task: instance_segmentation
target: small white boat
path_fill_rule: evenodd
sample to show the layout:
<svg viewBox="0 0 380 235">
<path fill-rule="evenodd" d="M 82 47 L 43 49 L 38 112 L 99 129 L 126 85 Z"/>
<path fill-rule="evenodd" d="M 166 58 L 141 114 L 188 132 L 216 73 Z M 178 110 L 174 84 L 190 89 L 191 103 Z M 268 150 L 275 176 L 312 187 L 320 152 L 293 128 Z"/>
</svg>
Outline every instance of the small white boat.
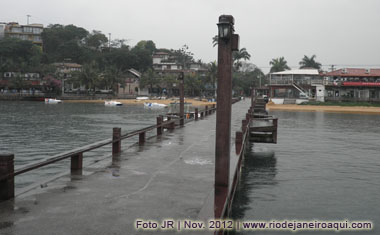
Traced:
<svg viewBox="0 0 380 235">
<path fill-rule="evenodd" d="M 62 103 L 62 100 L 55 99 L 51 98 L 45 98 L 45 104 L 55 104 Z"/>
<path fill-rule="evenodd" d="M 152 103 L 144 102 L 144 107 L 153 108 L 167 108 L 168 106 L 168 105 L 157 103 Z"/>
<path fill-rule="evenodd" d="M 109 101 L 105 101 L 105 106 L 122 106 L 123 104 L 122 103 L 118 101 L 111 100 Z"/>
<path fill-rule="evenodd" d="M 136 97 L 136 100 L 147 100 L 150 98 L 145 96 L 143 97 Z"/>
</svg>

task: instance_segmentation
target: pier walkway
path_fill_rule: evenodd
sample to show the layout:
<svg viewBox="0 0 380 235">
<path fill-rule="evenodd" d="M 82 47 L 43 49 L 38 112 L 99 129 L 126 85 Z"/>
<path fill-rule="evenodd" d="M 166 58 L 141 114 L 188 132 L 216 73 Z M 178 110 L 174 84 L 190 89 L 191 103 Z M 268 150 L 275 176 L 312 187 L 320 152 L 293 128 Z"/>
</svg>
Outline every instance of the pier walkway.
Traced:
<svg viewBox="0 0 380 235">
<path fill-rule="evenodd" d="M 214 217 L 214 174 L 216 113 L 199 120 L 187 123 L 185 127 L 166 132 L 160 136 L 148 139 L 143 146 L 135 145 L 127 148 L 123 146 L 119 156 L 105 160 L 99 163 L 102 167 L 83 167 L 83 175 L 72 175 L 68 174 L 28 193 L 17 196 L 14 200 L 10 200 L 0 203 L 0 235 L 35 235 L 52 234 L 57 235 L 80 234 L 145 234 L 151 232 L 135 230 L 135 219 L 162 221 L 166 219 L 180 220 L 187 219 L 206 221 Z M 235 132 L 241 129 L 242 120 L 250 106 L 250 100 L 246 99 L 232 105 L 230 178 L 233 177 L 238 158 L 235 152 Z M 175 234 L 177 230 L 169 231 L 158 230 L 153 233 Z M 213 232 L 202 231 L 195 234 Z M 188 234 L 196 232 L 191 230 Z"/>
</svg>

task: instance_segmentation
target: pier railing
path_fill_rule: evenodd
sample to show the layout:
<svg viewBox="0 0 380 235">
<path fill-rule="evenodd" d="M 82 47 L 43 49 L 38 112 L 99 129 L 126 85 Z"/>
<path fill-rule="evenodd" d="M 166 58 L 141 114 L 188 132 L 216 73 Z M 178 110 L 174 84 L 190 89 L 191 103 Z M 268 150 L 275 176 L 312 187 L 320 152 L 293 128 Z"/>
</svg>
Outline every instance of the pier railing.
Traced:
<svg viewBox="0 0 380 235">
<path fill-rule="evenodd" d="M 71 159 L 70 168 L 72 173 L 77 173 L 83 169 L 83 153 L 111 144 L 112 144 L 112 156 L 114 156 L 121 152 L 121 141 L 134 136 L 139 136 L 138 144 L 142 145 L 146 140 L 146 133 L 150 131 L 156 130 L 157 136 L 162 135 L 164 131 L 164 129 L 171 130 L 175 129 L 181 119 L 187 122 L 199 119 L 209 115 L 216 111 L 216 106 L 214 103 L 211 107 L 205 106 L 205 109 L 200 110 L 196 107 L 194 113 L 185 113 L 185 117 L 181 117 L 177 114 L 173 113 L 165 116 L 161 115 L 156 118 L 156 125 L 152 125 L 141 129 L 129 132 L 125 134 L 121 134 L 121 128 L 113 128 L 113 133 L 112 138 L 107 139 L 87 145 L 62 153 L 53 156 L 40 162 L 28 164 L 17 169 L 14 169 L 14 154 L 0 154 L 0 201 L 2 201 L 14 198 L 15 194 L 14 185 L 14 177 L 21 174 L 70 158 Z M 233 99 L 233 103 L 237 102 L 240 99 Z M 186 117 L 191 117 L 191 119 L 186 119 Z"/>
</svg>

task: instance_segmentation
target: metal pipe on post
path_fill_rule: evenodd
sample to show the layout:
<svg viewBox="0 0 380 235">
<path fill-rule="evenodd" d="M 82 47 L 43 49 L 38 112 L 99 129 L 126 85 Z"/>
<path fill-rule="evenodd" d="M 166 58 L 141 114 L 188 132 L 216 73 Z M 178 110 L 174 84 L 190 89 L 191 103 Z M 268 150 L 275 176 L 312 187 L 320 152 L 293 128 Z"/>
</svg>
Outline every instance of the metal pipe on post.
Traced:
<svg viewBox="0 0 380 235">
<path fill-rule="evenodd" d="M 15 194 L 14 189 L 14 176 L 12 176 L 12 177 L 1 180 L 0 181 L 0 202 L 3 201 L 13 198 Z M 14 154 L 0 154 L 0 177 L 9 175 L 14 173 Z"/>
<path fill-rule="evenodd" d="M 215 157 L 215 174 L 214 207 L 214 212 L 215 218 L 219 219 L 222 218 L 223 209 L 228 197 L 230 161 L 230 148 L 231 128 L 232 94 L 232 50 L 238 50 L 239 35 L 233 34 L 234 30 L 234 18 L 230 15 L 222 15 L 219 17 L 218 30 L 218 76 L 217 99 L 217 106 L 218 106 L 216 118 L 216 134 Z"/>
<path fill-rule="evenodd" d="M 180 95 L 180 126 L 182 127 L 184 124 L 184 72 L 181 72 L 179 75 L 178 79 L 180 83 L 179 87 Z"/>
<path fill-rule="evenodd" d="M 113 128 L 113 138 L 112 136 L 113 141 L 114 141 L 112 145 L 112 153 L 113 155 L 117 154 L 121 152 L 121 139 L 120 141 L 121 135 L 121 128 Z M 119 141 L 116 141 L 117 140 Z"/>
</svg>

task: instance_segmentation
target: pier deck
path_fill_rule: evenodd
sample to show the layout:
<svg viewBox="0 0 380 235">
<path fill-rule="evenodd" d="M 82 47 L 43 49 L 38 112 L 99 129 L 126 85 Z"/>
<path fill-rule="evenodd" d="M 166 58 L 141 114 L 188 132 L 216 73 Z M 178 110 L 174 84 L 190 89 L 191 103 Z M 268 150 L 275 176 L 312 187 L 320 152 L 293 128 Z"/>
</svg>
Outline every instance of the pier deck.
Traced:
<svg viewBox="0 0 380 235">
<path fill-rule="evenodd" d="M 15 234 L 19 235 L 50 234 L 60 235 L 75 234 L 144 234 L 148 231 L 135 231 L 134 224 L 136 219 L 153 220 L 160 222 L 165 219 L 187 219 L 207 221 L 213 217 L 214 195 L 213 188 L 214 180 L 215 124 L 216 115 L 212 114 L 201 120 L 188 123 L 184 127 L 147 140 L 144 146 L 135 145 L 127 149 L 123 147 L 120 155 L 111 162 L 111 157 L 101 163 L 104 167 L 88 167 L 84 166 L 83 175 L 67 175 L 47 184 L 47 187 L 39 188 L 11 200 L 0 203 L 0 234 L 8 235 Z M 238 102 L 232 106 L 230 179 L 232 180 L 238 159 L 235 152 L 234 132 L 241 129 L 241 121 L 250 105 L 250 100 Z M 175 230 L 163 232 L 166 234 L 177 233 Z"/>
</svg>

